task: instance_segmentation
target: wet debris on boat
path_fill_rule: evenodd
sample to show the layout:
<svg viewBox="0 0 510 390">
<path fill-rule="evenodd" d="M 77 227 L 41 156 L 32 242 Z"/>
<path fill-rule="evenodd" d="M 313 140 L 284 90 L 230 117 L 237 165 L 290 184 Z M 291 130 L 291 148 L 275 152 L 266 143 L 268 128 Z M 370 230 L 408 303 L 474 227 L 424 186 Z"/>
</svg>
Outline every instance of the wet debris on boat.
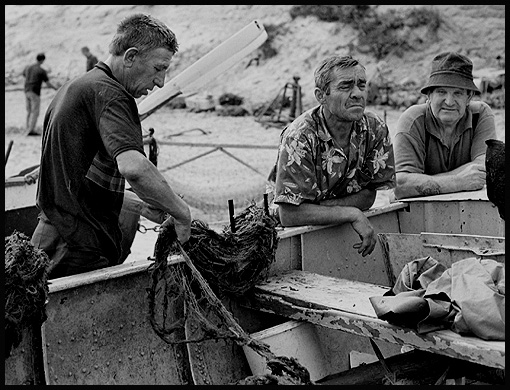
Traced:
<svg viewBox="0 0 510 390">
<path fill-rule="evenodd" d="M 278 236 L 275 228 L 278 222 L 275 218 L 267 214 L 262 208 L 253 203 L 233 219 L 234 230 L 231 226 L 225 226 L 221 234 L 210 229 L 206 223 L 198 220 L 193 221 L 191 229 L 191 237 L 183 246 L 193 263 L 211 286 L 216 293 L 221 295 L 226 294 L 232 297 L 242 296 L 267 276 L 270 265 L 274 262 L 278 241 Z"/>
<path fill-rule="evenodd" d="M 155 261 L 149 268 L 150 284 L 147 290 L 148 295 L 150 320 L 155 331 L 164 339 L 170 342 L 176 342 L 174 332 L 182 327 L 187 317 L 196 317 L 196 321 L 203 326 L 202 334 L 194 339 L 200 341 L 208 339 L 232 338 L 232 333 L 225 324 L 223 316 L 219 315 L 215 303 L 223 296 L 239 297 L 246 293 L 265 277 L 271 264 L 275 261 L 275 256 L 278 239 L 275 219 L 267 214 L 262 207 L 252 204 L 235 218 L 235 233 L 226 226 L 221 234 L 211 229 L 203 222 L 195 219 L 192 223 L 190 240 L 181 247 L 173 225 L 163 225 L 159 232 L 154 251 Z M 181 254 L 190 259 L 188 263 L 180 263 L 168 265 L 168 256 Z M 182 312 L 185 304 L 187 309 Z"/>
<path fill-rule="evenodd" d="M 149 268 L 150 282 L 147 290 L 149 306 L 149 319 L 153 329 L 164 341 L 170 344 L 202 342 L 208 340 L 229 339 L 241 346 L 247 346 L 266 359 L 267 366 L 271 374 L 263 378 L 248 377 L 245 381 L 268 382 L 263 384 L 311 384 L 309 371 L 294 359 L 272 353 L 268 345 L 251 337 L 237 322 L 233 316 L 225 307 L 218 296 L 228 295 L 238 297 L 246 293 L 266 275 L 272 262 L 274 262 L 278 238 L 276 229 L 277 221 L 262 208 L 252 204 L 236 217 L 234 221 L 236 229 L 225 227 L 221 234 L 211 230 L 204 222 L 193 220 L 190 240 L 182 246 L 179 242 L 173 224 L 163 224 L 159 232 L 154 251 L 155 261 Z M 170 263 L 168 259 L 172 255 L 181 255 L 185 262 Z M 185 328 L 186 322 L 199 325 L 191 332 Z M 176 331 L 184 328 L 185 332 Z"/>
<path fill-rule="evenodd" d="M 46 304 L 49 291 L 47 279 L 47 268 L 50 261 L 47 255 L 41 250 L 37 249 L 30 243 L 30 239 L 22 233 L 15 231 L 9 236 L 5 237 L 5 332 L 4 336 L 5 344 L 5 358 L 9 357 L 13 349 L 21 343 L 23 329 L 30 325 L 41 326 L 46 319 Z"/>
</svg>

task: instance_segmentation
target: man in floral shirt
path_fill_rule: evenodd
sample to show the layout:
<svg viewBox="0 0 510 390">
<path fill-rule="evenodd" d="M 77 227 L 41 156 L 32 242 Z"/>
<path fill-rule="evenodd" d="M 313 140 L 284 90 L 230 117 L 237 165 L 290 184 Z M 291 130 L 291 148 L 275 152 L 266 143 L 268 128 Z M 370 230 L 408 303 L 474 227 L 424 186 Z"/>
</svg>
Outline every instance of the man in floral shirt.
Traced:
<svg viewBox="0 0 510 390">
<path fill-rule="evenodd" d="M 350 56 L 336 57 L 324 59 L 315 72 L 315 96 L 319 105 L 303 113 L 282 131 L 277 162 L 269 180 L 274 182 L 273 201 L 277 206 L 282 226 L 341 224 L 349 222 L 360 237 L 361 241 L 353 246 L 365 257 L 375 249 L 376 237 L 373 227 L 363 212 L 373 205 L 377 190 L 388 189 L 395 187 L 394 157 L 393 149 L 387 126 L 378 116 L 365 110 L 367 94 L 367 80 L 364 66 Z"/>
</svg>

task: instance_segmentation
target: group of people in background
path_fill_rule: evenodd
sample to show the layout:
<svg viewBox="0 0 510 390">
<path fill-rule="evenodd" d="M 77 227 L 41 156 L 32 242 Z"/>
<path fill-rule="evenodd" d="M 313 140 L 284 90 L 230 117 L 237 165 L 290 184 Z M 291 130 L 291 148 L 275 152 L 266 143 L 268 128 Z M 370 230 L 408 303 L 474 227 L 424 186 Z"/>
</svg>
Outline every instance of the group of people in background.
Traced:
<svg viewBox="0 0 510 390">
<path fill-rule="evenodd" d="M 432 59 L 430 78 L 421 91 L 427 98 L 427 102 L 407 108 L 400 118 L 393 139 L 386 124 L 377 114 L 366 109 L 368 88 L 365 66 L 350 55 L 325 58 L 315 70 L 315 87 L 313 92 L 318 104 L 303 113 L 283 129 L 275 164 L 268 182 L 275 213 L 283 226 L 350 223 L 361 239 L 353 245 L 363 257 L 372 253 L 376 244 L 376 232 L 364 212 L 373 205 L 378 191 L 393 189 L 397 200 L 402 198 L 481 189 L 485 183 L 485 140 L 496 137 L 494 116 L 488 104 L 474 98 L 479 92 L 473 81 L 473 65 L 470 59 L 456 52 L 444 52 Z M 191 212 L 187 204 L 177 195 L 157 168 L 148 160 L 143 148 L 141 125 L 135 99 L 147 94 L 154 86 L 163 87 L 168 67 L 178 48 L 176 37 L 164 23 L 149 15 L 135 14 L 121 21 L 110 45 L 108 58 L 93 65 L 94 58 L 85 47 L 82 52 L 87 58 L 87 72 L 61 86 L 45 114 L 37 203 L 42 213 L 31 242 L 49 255 L 54 265 L 50 278 L 88 271 L 118 263 L 122 233 L 119 227 L 119 215 L 125 201 L 125 184 L 129 183 L 139 201 L 138 212 L 157 223 L 174 224 L 179 241 L 183 243 L 190 237 Z M 39 71 L 38 80 L 49 82 L 46 73 Z"/>
<path fill-rule="evenodd" d="M 45 53 L 38 53 L 36 57 L 36 62 L 25 67 L 22 73 L 25 79 L 24 88 L 27 115 L 26 124 L 26 136 L 40 136 L 41 134 L 36 131 L 36 126 L 40 111 L 41 95 L 41 90 L 43 81 L 51 89 L 58 90 L 58 87 L 52 83 L 49 79 L 48 73 L 42 66 L 46 58 Z M 91 53 L 88 47 L 84 46 L 81 50 L 82 54 L 86 57 L 86 72 L 92 69 L 98 61 L 97 57 Z"/>
</svg>

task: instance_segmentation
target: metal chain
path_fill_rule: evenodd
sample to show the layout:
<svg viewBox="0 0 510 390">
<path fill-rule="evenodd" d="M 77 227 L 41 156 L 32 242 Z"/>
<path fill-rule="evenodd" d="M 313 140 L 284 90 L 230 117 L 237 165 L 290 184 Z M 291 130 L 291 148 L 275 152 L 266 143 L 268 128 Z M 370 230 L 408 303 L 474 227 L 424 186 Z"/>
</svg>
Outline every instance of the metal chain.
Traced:
<svg viewBox="0 0 510 390">
<path fill-rule="evenodd" d="M 143 225 L 139 222 L 138 224 L 137 231 L 143 234 L 145 234 L 147 231 L 152 230 L 158 234 L 161 229 L 161 224 L 159 225 L 157 225 L 151 228 L 148 228 Z M 164 221 L 165 221 L 171 216 L 169 213 L 165 213 L 164 216 Z"/>
<path fill-rule="evenodd" d="M 161 228 L 161 225 L 157 225 L 151 228 L 148 228 L 143 225 L 139 223 L 138 226 L 137 231 L 143 234 L 147 233 L 147 231 L 152 230 L 155 232 L 159 232 Z"/>
</svg>

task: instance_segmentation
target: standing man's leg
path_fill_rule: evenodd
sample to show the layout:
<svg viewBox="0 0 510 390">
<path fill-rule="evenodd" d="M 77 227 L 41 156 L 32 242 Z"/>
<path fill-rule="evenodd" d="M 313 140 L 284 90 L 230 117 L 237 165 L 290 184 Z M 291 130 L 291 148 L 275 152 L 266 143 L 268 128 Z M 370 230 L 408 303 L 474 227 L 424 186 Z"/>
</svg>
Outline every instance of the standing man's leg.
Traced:
<svg viewBox="0 0 510 390">
<path fill-rule="evenodd" d="M 36 134 L 35 129 L 40 109 L 40 96 L 35 93 L 31 91 L 26 92 L 27 99 L 30 103 L 27 102 L 27 110 L 30 105 L 30 110 L 28 115 L 27 122 L 28 131 L 27 135 Z"/>
<path fill-rule="evenodd" d="M 26 125 L 25 129 L 28 133 L 29 130 L 30 122 L 30 117 L 32 109 L 31 106 L 31 98 L 28 92 L 25 92 L 26 111 Z"/>
</svg>

